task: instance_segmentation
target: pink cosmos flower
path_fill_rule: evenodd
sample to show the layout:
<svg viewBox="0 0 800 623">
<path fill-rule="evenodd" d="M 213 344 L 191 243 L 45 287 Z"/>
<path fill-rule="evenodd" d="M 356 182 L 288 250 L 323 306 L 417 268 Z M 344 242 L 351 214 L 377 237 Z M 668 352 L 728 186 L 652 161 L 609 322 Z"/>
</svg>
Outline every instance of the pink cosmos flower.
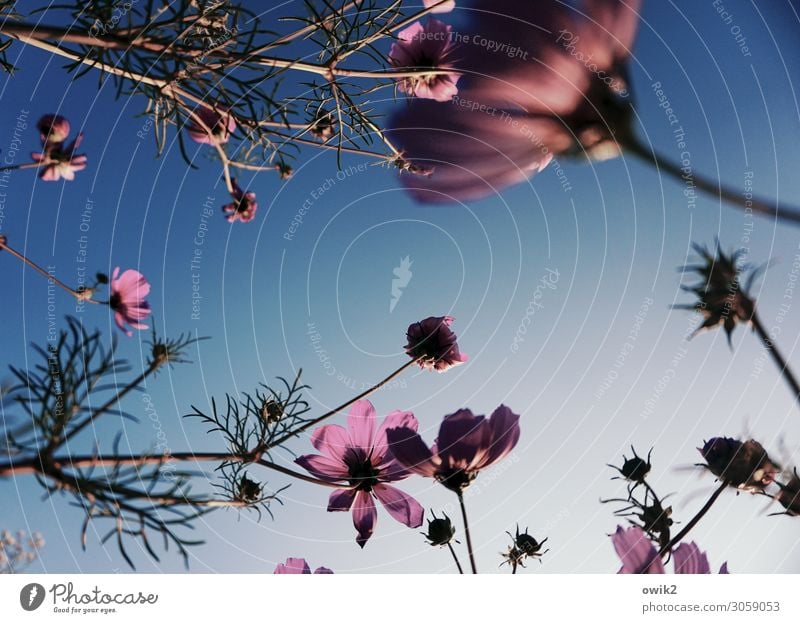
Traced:
<svg viewBox="0 0 800 623">
<path fill-rule="evenodd" d="M 348 415 L 348 429 L 335 425 L 328 425 L 317 428 L 312 435 L 311 442 L 323 455 L 306 455 L 295 459 L 297 463 L 317 478 L 342 486 L 333 491 L 329 499 L 327 511 L 352 511 L 354 525 L 357 531 L 357 543 L 363 548 L 373 533 L 378 514 L 373 498 L 378 499 L 393 518 L 411 528 L 419 527 L 423 521 L 424 510 L 416 500 L 387 483 L 406 479 L 410 474 L 394 459 L 387 442 L 387 429 L 394 428 L 416 431 L 419 423 L 411 412 L 395 411 L 387 415 L 380 427 L 376 427 L 376 413 L 370 401 L 360 400 L 354 404 Z"/>
<path fill-rule="evenodd" d="M 456 4 L 455 0 L 448 0 L 443 2 L 442 0 L 423 0 L 423 4 L 425 8 L 430 8 L 431 6 L 438 5 L 430 12 L 435 13 L 444 13 L 452 11 L 455 8 Z"/>
<path fill-rule="evenodd" d="M 273 573 L 276 574 L 311 574 L 310 566 L 304 558 L 293 558 L 291 557 L 287 559 L 285 563 L 279 563 L 276 567 Z M 312 572 L 315 574 L 333 574 L 333 571 L 324 567 L 319 567 Z"/>
<path fill-rule="evenodd" d="M 407 331 L 408 342 L 405 348 L 407 354 L 413 358 L 421 357 L 418 363 L 423 369 L 434 369 L 441 372 L 467 361 L 469 356 L 460 352 L 457 342 L 457 337 L 450 327 L 455 319 L 451 316 L 443 317 L 430 317 L 410 325 Z"/>
<path fill-rule="evenodd" d="M 461 492 L 471 483 L 480 471 L 499 461 L 509 454 L 516 445 L 520 437 L 519 415 L 513 413 L 508 407 L 500 405 L 487 420 L 484 416 L 475 416 L 469 409 L 462 409 L 444 418 L 440 426 L 438 437 L 430 449 L 413 427 L 393 427 L 386 432 L 389 446 L 397 461 L 409 471 L 423 476 L 435 478 L 451 491 Z"/>
<path fill-rule="evenodd" d="M 619 572 L 623 574 L 662 574 L 666 573 L 664 565 L 651 541 L 640 527 L 632 526 L 626 529 L 619 526 L 611 539 L 615 549 L 622 562 L 622 567 Z M 695 542 L 680 544 L 672 553 L 672 557 L 674 564 L 674 572 L 678 574 L 710 574 L 710 567 L 706 554 L 700 550 Z M 719 570 L 720 574 L 728 574 L 727 562 Z"/>
<path fill-rule="evenodd" d="M 425 24 L 417 22 L 398 33 L 398 41 L 392 44 L 389 55 L 389 61 L 394 68 L 406 70 L 447 70 L 453 68 L 452 59 L 454 47 L 451 41 L 452 27 L 430 17 Z M 455 71 L 444 74 L 421 75 L 400 80 L 398 87 L 400 91 L 410 96 L 442 102 L 446 102 L 459 92 L 456 85 L 460 77 Z"/>
<path fill-rule="evenodd" d="M 41 164 L 39 176 L 43 181 L 57 181 L 61 179 L 72 181 L 75 177 L 75 173 L 86 168 L 87 164 L 87 159 L 86 155 L 75 153 L 83 138 L 82 132 L 67 146 L 63 145 L 70 131 L 70 125 L 67 119 L 59 115 L 51 115 L 42 116 L 37 123 L 43 148 L 43 152 L 33 152 L 31 156 L 33 161 Z"/>
<path fill-rule="evenodd" d="M 198 107 L 194 112 L 207 127 L 211 130 L 211 134 L 203 127 L 192 118 L 187 125 L 187 132 L 192 140 L 200 144 L 221 145 L 227 143 L 231 135 L 236 130 L 236 123 L 233 116 L 224 111 L 219 112 L 203 107 Z"/>
<path fill-rule="evenodd" d="M 144 325 L 140 321 L 145 319 L 151 312 L 149 304 L 144 300 L 150 291 L 150 285 L 141 273 L 131 269 L 127 270 L 120 275 L 120 270 L 118 266 L 113 272 L 110 284 L 111 295 L 109 305 L 113 311 L 117 326 L 128 336 L 132 336 L 132 332 L 125 325 L 129 325 L 138 330 L 147 329 L 149 325 Z"/>
<path fill-rule="evenodd" d="M 252 191 L 244 192 L 238 185 L 235 179 L 232 179 L 233 192 L 231 195 L 235 202 L 224 205 L 222 209 L 224 213 L 228 214 L 227 220 L 232 223 L 239 219 L 244 223 L 251 222 L 254 218 L 258 205 L 255 200 L 257 195 Z"/>
<path fill-rule="evenodd" d="M 603 159 L 617 155 L 630 125 L 625 66 L 637 29 L 640 0 L 581 0 L 573 4 L 551 0 L 524 3 L 517 0 L 475 0 L 472 16 L 459 36 L 459 95 L 448 104 L 417 100 L 403 107 L 389 123 L 388 135 L 404 153 L 404 157 L 423 170 L 434 169 L 430 176 L 401 175 L 401 180 L 417 201 L 436 203 L 478 199 L 525 180 L 545 168 L 556 154 L 571 154 Z"/>
</svg>

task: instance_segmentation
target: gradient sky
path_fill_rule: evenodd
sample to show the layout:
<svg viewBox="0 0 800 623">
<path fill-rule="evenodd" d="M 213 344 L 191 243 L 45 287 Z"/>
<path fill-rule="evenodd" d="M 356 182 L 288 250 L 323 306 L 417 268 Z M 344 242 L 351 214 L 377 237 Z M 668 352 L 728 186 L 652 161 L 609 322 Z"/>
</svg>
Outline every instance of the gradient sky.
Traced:
<svg viewBox="0 0 800 623">
<path fill-rule="evenodd" d="M 719 330 L 684 341 L 698 319 L 669 305 L 686 301 L 677 267 L 692 257 L 690 242 L 748 245 L 753 263 L 776 260 L 754 289 L 765 325 L 780 325 L 779 343 L 790 361 L 800 361 L 800 302 L 783 298 L 800 242 L 800 228 L 746 215 L 703 195 L 689 208 L 681 185 L 630 156 L 595 165 L 560 160 L 572 189 L 566 193 L 552 168 L 501 195 L 463 206 L 417 206 L 400 189 L 395 174 L 358 155 L 345 158 L 339 181 L 334 154 L 306 152 L 287 183 L 270 174 L 241 178 L 258 194 L 259 212 L 251 225 L 229 225 L 217 211 L 208 221 L 199 273 L 200 319 L 192 319 L 192 260 L 207 200 L 217 208 L 228 200 L 218 170 L 203 148 L 196 150 L 197 170 L 188 170 L 173 142 L 159 160 L 138 99 L 115 101 L 109 84 L 98 92 L 95 73 L 71 83 L 59 60 L 16 44 L 10 54 L 20 73 L 0 85 L 0 147 L 6 155 L 18 114 L 30 111 L 21 158 L 39 146 L 34 122 L 43 113 L 59 112 L 84 131 L 90 166 L 71 183 L 40 183 L 30 171 L 13 172 L 0 224 L 10 243 L 69 282 L 76 281 L 81 215 L 88 198 L 93 202 L 87 253 L 91 271 L 136 266 L 152 283 L 153 323 L 167 336 L 187 332 L 212 336 L 191 355 L 195 363 L 166 370 L 146 386 L 172 450 L 222 450 L 222 442 L 182 415 L 228 393 L 237 394 L 302 368 L 314 413 L 337 404 L 407 361 L 402 349 L 406 325 L 428 315 L 452 314 L 468 364 L 442 375 L 413 371 L 371 398 L 379 413 L 412 409 L 427 440 L 432 441 L 442 417 L 463 406 L 487 414 L 502 402 L 522 415 L 522 437 L 513 455 L 477 479 L 467 499 L 480 570 L 494 572 L 517 522 L 552 549 L 530 573 L 613 572 L 619 567 L 608 537 L 619 522 L 599 499 L 625 493 L 606 463 L 619 463 L 631 444 L 643 452 L 654 446 L 652 484 L 671 501 L 676 521 L 687 522 L 715 487 L 713 478 L 691 467 L 701 459 L 695 448 L 709 437 L 749 435 L 759 440 L 782 462 L 799 464 L 800 412 L 769 358 L 758 373 L 763 348 L 746 328 L 735 331 L 732 351 Z M 646 1 L 631 70 L 641 136 L 674 160 L 680 153 L 650 85 L 660 81 L 683 125 L 695 172 L 719 177 L 742 192 L 749 171 L 757 194 L 800 205 L 799 109 L 794 83 L 800 75 L 799 19 L 789 2 L 724 1 L 734 20 L 727 25 L 711 2 Z M 269 572 L 289 555 L 341 572 L 452 572 L 448 552 L 426 546 L 418 532 L 399 525 L 380 508 L 375 534 L 363 552 L 356 546 L 350 515 L 325 512 L 328 490 L 299 482 L 284 493 L 273 520 L 222 510 L 197 525 L 206 545 L 192 549 L 192 572 Z M 726 492 L 692 534 L 716 568 L 726 559 L 732 572 L 800 572 L 798 520 L 769 516 L 768 500 Z M 95 572 L 127 571 L 120 554 L 90 536 L 87 552 L 80 551 L 81 513 L 58 495 L 45 501 L 32 478 L 1 481 L 0 527 L 42 531 L 48 543 L 33 571 Z M 25 365 L 29 342 L 45 343 L 47 283 L 12 258 L 0 253 L 4 298 L 0 311 L 0 364 Z M 414 477 L 400 484 L 426 507 L 455 514 L 455 496 L 429 480 Z M 130 451 L 146 449 L 156 437 L 140 396 L 124 404 L 141 422 L 122 427 Z M 510 348 L 541 279 L 557 270 L 555 288 L 546 289 L 517 353 Z M 413 260 L 411 281 L 390 313 L 393 270 L 405 256 Z M 336 181 L 310 208 L 292 241 L 283 237 L 298 209 L 328 177 Z M 156 566 L 133 544 L 129 547 L 140 571 L 182 571 L 182 562 L 170 552 Z M 148 333 L 121 339 L 120 352 L 141 368 Z M 83 321 L 110 336 L 117 331 L 105 309 L 92 307 L 82 313 Z M 621 367 L 614 366 L 640 314 L 639 332 Z M 308 332 L 311 323 L 330 361 L 324 368 Z M 744 56 L 730 31 L 733 23 L 745 37 L 752 56 Z M 111 422 L 97 434 L 107 448 L 120 424 Z M 57 314 L 74 314 L 74 300 L 58 295 Z M 286 484 L 284 477 L 250 470 L 272 487 Z M 305 437 L 290 444 L 298 454 L 313 450 Z M 653 401 L 657 383 L 666 374 L 672 378 Z M 604 392 L 598 391 L 611 370 L 618 375 Z M 780 304 L 790 305 L 778 323 Z"/>
</svg>

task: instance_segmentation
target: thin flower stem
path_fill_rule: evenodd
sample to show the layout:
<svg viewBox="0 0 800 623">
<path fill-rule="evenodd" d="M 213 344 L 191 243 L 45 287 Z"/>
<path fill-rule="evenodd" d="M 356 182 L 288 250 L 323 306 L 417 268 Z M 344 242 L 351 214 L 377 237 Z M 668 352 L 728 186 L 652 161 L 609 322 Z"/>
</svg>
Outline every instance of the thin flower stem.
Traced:
<svg viewBox="0 0 800 623">
<path fill-rule="evenodd" d="M 674 537 L 658 552 L 658 556 L 662 557 L 671 552 L 673 548 L 685 538 L 687 534 L 691 531 L 710 509 L 725 489 L 730 485 L 727 480 L 723 480 L 718 488 L 714 492 L 708 500 L 698 512 L 675 537 Z M 648 564 L 645 569 L 649 566 Z"/>
<path fill-rule="evenodd" d="M 51 464 L 57 470 L 65 468 L 77 469 L 90 467 L 99 468 L 110 468 L 125 466 L 139 466 L 177 462 L 242 462 L 241 456 L 228 453 L 204 453 L 184 452 L 168 454 L 151 454 L 91 455 L 56 457 L 52 459 Z M 27 474 L 40 472 L 41 460 L 34 458 L 0 465 L 0 477 Z M 259 459 L 257 464 L 299 480 L 322 486 L 337 488 L 341 485 L 317 479 L 282 466 L 265 459 Z"/>
<path fill-rule="evenodd" d="M 782 376 L 790 387 L 795 399 L 800 403 L 800 384 L 797 380 L 788 363 L 780 352 L 755 312 L 754 312 L 750 320 L 751 325 L 763 343 L 766 349 L 770 354 L 778 367 Z"/>
<path fill-rule="evenodd" d="M 463 569 L 451 542 L 448 542 L 447 545 L 451 553 L 459 573 L 460 574 L 464 574 Z"/>
<path fill-rule="evenodd" d="M 80 45 L 110 49 L 122 49 L 141 48 L 180 60 L 184 50 L 170 49 L 162 43 L 157 43 L 140 39 L 131 40 L 107 35 L 102 37 L 96 36 L 74 29 L 67 30 L 51 27 L 20 23 L 11 23 L 0 26 L 0 34 L 15 38 L 24 43 L 38 47 L 54 40 L 60 43 L 75 43 Z M 230 69 L 232 64 L 253 63 L 264 66 L 310 73 L 327 78 L 334 76 L 357 78 L 403 78 L 451 73 L 453 70 L 414 70 L 396 71 L 349 69 L 341 69 L 313 63 L 249 53 L 245 54 L 234 54 L 217 50 L 204 51 L 207 56 L 221 59 L 217 65 L 209 65 L 207 69 Z M 110 67 L 104 63 L 90 63 L 108 71 Z M 425 9 L 422 14 L 430 11 Z"/>
<path fill-rule="evenodd" d="M 315 426 L 324 420 L 340 412 L 359 400 L 365 398 L 379 389 L 401 374 L 407 369 L 418 362 L 420 357 L 411 360 L 377 383 L 361 393 L 322 415 L 312 420 L 307 421 L 296 429 L 284 435 L 277 440 L 270 443 L 270 449 L 279 446 L 291 438 Z"/>
<path fill-rule="evenodd" d="M 4 171 L 18 170 L 31 169 L 42 168 L 40 167 L 48 166 L 54 162 L 50 160 L 44 160 L 40 162 L 36 162 L 24 163 L 16 165 L 3 166 Z"/>
<path fill-rule="evenodd" d="M 465 505 L 463 497 L 463 493 L 459 491 L 457 494 L 461 510 L 469 557 L 472 573 L 477 574 L 478 573 L 475 560 L 471 536 Z"/>
<path fill-rule="evenodd" d="M 731 189 L 714 180 L 702 176 L 692 171 L 691 176 L 687 178 L 682 167 L 663 156 L 655 152 L 635 138 L 631 138 L 622 142 L 623 148 L 656 167 L 659 171 L 663 170 L 676 179 L 685 183 L 690 182 L 698 189 L 715 197 L 722 199 L 735 206 L 742 209 L 750 209 L 755 213 L 774 217 L 800 225 L 800 209 L 780 204 L 775 200 L 769 200 L 758 198 L 746 199 L 743 192 Z"/>
<path fill-rule="evenodd" d="M 74 290 L 56 278 L 51 274 L 29 259 L 26 256 L 12 248 L 7 244 L 3 237 L 0 237 L 0 250 L 5 250 L 13 256 L 17 258 L 53 283 L 67 292 L 77 299 L 87 301 L 94 304 L 99 304 L 102 302 L 94 300 L 83 293 Z"/>
</svg>

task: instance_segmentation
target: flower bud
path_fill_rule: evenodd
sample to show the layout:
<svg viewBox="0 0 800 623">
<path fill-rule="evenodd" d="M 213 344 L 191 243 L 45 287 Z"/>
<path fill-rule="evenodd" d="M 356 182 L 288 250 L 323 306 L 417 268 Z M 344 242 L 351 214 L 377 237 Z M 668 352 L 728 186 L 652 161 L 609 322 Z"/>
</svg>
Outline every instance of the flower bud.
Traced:
<svg viewBox="0 0 800 623">
<path fill-rule="evenodd" d="M 407 333 L 408 342 L 406 346 L 406 353 L 413 358 L 418 359 L 418 363 L 422 368 L 433 369 L 442 372 L 453 366 L 463 363 L 469 358 L 460 352 L 456 335 L 450 328 L 454 320 L 450 315 L 442 317 L 430 317 L 409 326 Z"/>
<path fill-rule="evenodd" d="M 428 539 L 428 543 L 432 546 L 441 546 L 448 545 L 453 539 L 455 532 L 455 528 L 448 516 L 444 514 L 443 518 L 437 518 L 432 512 L 433 519 L 428 521 L 428 528 L 427 533 L 421 533 Z"/>
</svg>

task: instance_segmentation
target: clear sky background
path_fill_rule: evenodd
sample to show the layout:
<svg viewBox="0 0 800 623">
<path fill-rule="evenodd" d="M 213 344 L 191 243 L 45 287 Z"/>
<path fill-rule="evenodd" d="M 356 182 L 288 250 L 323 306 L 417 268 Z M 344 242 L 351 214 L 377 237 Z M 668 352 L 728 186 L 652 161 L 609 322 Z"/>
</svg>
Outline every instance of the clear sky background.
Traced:
<svg viewBox="0 0 800 623">
<path fill-rule="evenodd" d="M 338 181 L 334 154 L 306 152 L 287 183 L 268 173 L 240 178 L 258 194 L 259 213 L 250 225 L 228 224 L 218 212 L 208 222 L 199 272 L 190 266 L 208 196 L 217 208 L 228 200 L 216 165 L 198 148 L 195 170 L 188 170 L 173 141 L 161 160 L 140 116 L 143 99 L 115 101 L 109 84 L 98 92 L 95 73 L 71 83 L 59 60 L 17 44 L 10 54 L 20 73 L 0 81 L 0 147 L 5 155 L 20 111 L 30 111 L 22 157 L 39 146 L 34 121 L 45 112 L 65 114 L 84 134 L 90 166 L 71 183 L 41 183 L 30 170 L 13 172 L 0 225 L 10 242 L 69 282 L 76 281 L 81 215 L 88 198 L 93 202 L 87 254 L 91 271 L 135 266 L 152 282 L 153 323 L 167 336 L 187 332 L 213 336 L 193 352 L 194 364 L 166 370 L 146 386 L 172 450 L 222 450 L 222 442 L 182 416 L 191 410 L 303 368 L 313 412 L 320 413 L 402 364 L 405 329 L 412 320 L 450 313 L 469 363 L 443 375 L 413 371 L 402 377 L 405 387 L 388 388 L 371 397 L 380 415 L 399 408 L 415 412 L 425 439 L 432 442 L 442 417 L 464 406 L 486 414 L 503 402 L 522 415 L 520 442 L 512 456 L 477 479 L 467 499 L 480 570 L 495 572 L 517 522 L 552 548 L 532 573 L 615 572 L 619 564 L 607 536 L 619 522 L 599 499 L 625 493 L 606 463 L 619 463 L 631 444 L 643 452 L 654 446 L 652 483 L 662 495 L 671 493 L 675 520 L 686 522 L 713 491 L 714 480 L 691 466 L 701 459 L 696 447 L 712 435 L 753 436 L 785 463 L 800 463 L 800 412 L 769 358 L 757 372 L 763 346 L 746 328 L 735 331 L 732 351 L 720 331 L 683 341 L 698 319 L 669 306 L 686 301 L 677 267 L 692 258 L 691 241 L 749 247 L 753 263 L 776 259 L 754 290 L 765 325 L 776 325 L 781 303 L 788 304 L 778 340 L 789 360 L 800 366 L 800 300 L 783 299 L 800 239 L 800 228 L 745 214 L 702 195 L 690 209 L 679 184 L 630 156 L 595 165 L 561 160 L 572 190 L 565 192 L 553 168 L 497 196 L 467 205 L 433 208 L 414 204 L 399 186 L 395 174 L 356 156 L 344 158 L 343 168 L 357 167 Z M 693 168 L 742 190 L 749 171 L 757 194 L 800 205 L 800 137 L 798 15 L 788 2 L 724 1 L 752 54 L 746 57 L 712 2 L 646 1 L 631 70 L 641 135 L 674 160 L 680 153 L 650 84 L 660 80 L 685 130 Z M 375 534 L 363 551 L 356 544 L 350 514 L 325 512 L 328 490 L 299 482 L 284 493 L 273 520 L 221 510 L 197 524 L 208 544 L 192 549 L 191 572 L 269 572 L 289 555 L 342 572 L 452 572 L 449 553 L 426 546 L 420 534 L 393 521 L 381 508 Z M 727 560 L 732 572 L 800 572 L 799 520 L 769 516 L 768 500 L 726 492 L 690 537 L 708 552 L 713 569 Z M 126 566 L 113 545 L 105 549 L 91 534 L 86 553 L 79 547 L 81 513 L 58 495 L 43 501 L 41 489 L 31 478 L 0 482 L 0 527 L 42 531 L 48 543 L 33 571 L 125 572 Z M 0 309 L 0 364 L 24 365 L 30 341 L 45 343 L 47 283 L 12 258 L 0 253 L 3 299 Z M 146 449 L 156 437 L 140 396 L 125 403 L 141 422 L 103 429 L 98 442 L 108 447 L 120 426 L 131 451 Z M 415 477 L 400 484 L 426 507 L 456 515 L 455 497 L 438 484 Z M 555 288 L 544 291 L 518 353 L 510 348 L 541 278 L 557 270 Z M 336 182 L 313 204 L 292 241 L 283 237 L 300 206 L 330 177 Z M 393 270 L 408 255 L 413 276 L 394 310 L 390 311 Z M 182 571 L 181 560 L 169 552 L 157 566 L 132 544 L 130 550 L 140 571 Z M 121 341 L 120 352 L 139 368 L 147 352 L 145 332 Z M 117 332 L 104 308 L 90 307 L 81 316 L 109 336 Z M 192 272 L 199 273 L 200 319 L 192 319 Z M 631 351 L 614 367 L 639 314 L 643 318 Z M 308 334 L 311 322 L 330 361 L 324 368 Z M 280 475 L 250 471 L 273 487 L 287 484 Z M 74 300 L 58 295 L 58 315 L 74 313 Z M 313 451 L 306 437 L 291 443 L 297 454 Z M 599 389 L 610 372 L 618 376 L 603 393 Z M 666 374 L 671 379 L 654 400 L 657 385 Z"/>
</svg>

